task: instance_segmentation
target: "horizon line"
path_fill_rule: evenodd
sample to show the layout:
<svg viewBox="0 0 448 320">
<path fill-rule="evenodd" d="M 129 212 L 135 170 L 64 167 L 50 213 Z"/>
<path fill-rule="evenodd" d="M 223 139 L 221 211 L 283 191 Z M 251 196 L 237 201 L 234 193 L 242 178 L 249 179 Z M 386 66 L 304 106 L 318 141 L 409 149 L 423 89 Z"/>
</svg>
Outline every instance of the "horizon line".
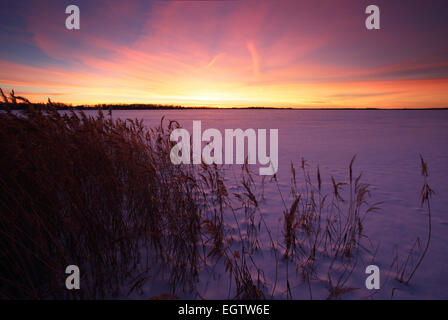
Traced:
<svg viewBox="0 0 448 320">
<path fill-rule="evenodd" d="M 51 105 L 60 110 L 68 110 L 72 109 L 83 110 L 97 110 L 101 109 L 105 110 L 109 109 L 116 110 L 178 110 L 192 109 L 235 110 L 316 110 L 385 110 L 437 110 L 448 110 L 448 107 L 426 107 L 408 108 L 410 107 L 396 108 L 370 107 L 274 107 L 252 106 L 205 106 L 190 106 L 170 104 L 142 103 L 111 103 L 85 104 L 73 105 L 64 103 L 52 102 L 49 99 L 49 103 L 37 102 L 26 103 L 24 102 L 12 104 L 12 103 L 7 104 L 3 102 L 0 103 L 0 108 L 2 109 L 9 108 L 15 110 L 25 109 L 29 105 Z"/>
</svg>

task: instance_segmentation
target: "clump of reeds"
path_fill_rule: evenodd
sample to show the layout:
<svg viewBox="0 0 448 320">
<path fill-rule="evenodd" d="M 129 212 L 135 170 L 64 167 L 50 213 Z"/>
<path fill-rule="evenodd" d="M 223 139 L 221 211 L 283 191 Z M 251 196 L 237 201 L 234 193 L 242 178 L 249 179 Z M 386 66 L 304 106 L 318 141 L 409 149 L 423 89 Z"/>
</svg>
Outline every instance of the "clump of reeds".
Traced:
<svg viewBox="0 0 448 320">
<path fill-rule="evenodd" d="M 6 111 L 0 114 L 0 293 L 3 298 L 97 298 L 112 296 L 131 281 L 133 287 L 138 287 L 156 264 L 162 264 L 172 287 L 188 287 L 193 284 L 198 271 L 199 245 L 203 222 L 202 215 L 204 208 L 204 187 L 189 168 L 174 166 L 169 160 L 171 145 L 169 134 L 176 124 L 162 122 L 160 127 L 147 131 L 140 120 L 114 120 L 99 111 L 98 116 L 91 117 L 82 112 L 58 112 L 52 103 L 36 108 L 25 99 L 13 95 L 8 100 L 2 91 L 5 108 L 19 98 L 30 105 L 22 113 Z M 71 264 L 78 265 L 82 271 L 81 291 L 69 291 L 64 288 L 65 267 Z M 141 277 L 132 277 L 141 270 Z"/>
<path fill-rule="evenodd" d="M 303 281 L 308 287 L 310 298 L 312 298 L 311 281 L 319 278 L 319 261 L 325 260 L 330 261 L 327 272 L 329 298 L 334 298 L 341 294 L 355 290 L 346 285 L 356 265 L 357 251 L 359 250 L 362 239 L 366 237 L 363 225 L 366 214 L 378 209 L 379 203 L 369 204 L 368 199 L 370 195 L 369 185 L 361 182 L 361 174 L 355 177 L 353 166 L 356 157 L 353 157 L 348 168 L 348 182 L 338 182 L 331 176 L 331 184 L 327 184 L 325 191 L 320 169 L 317 167 L 314 182 L 311 176 L 307 162 L 302 158 L 300 165 L 303 178 L 302 188 L 298 187 L 296 171 L 294 165 L 291 165 L 291 194 L 292 198 L 291 205 L 284 210 L 284 235 L 285 251 L 284 256 L 288 263 L 294 263 L 297 271 L 301 276 Z M 288 291 L 287 296 L 293 298 L 292 292 Z M 336 262 L 339 266 L 338 271 L 334 267 Z M 291 287 L 288 282 L 287 287 Z"/>
</svg>

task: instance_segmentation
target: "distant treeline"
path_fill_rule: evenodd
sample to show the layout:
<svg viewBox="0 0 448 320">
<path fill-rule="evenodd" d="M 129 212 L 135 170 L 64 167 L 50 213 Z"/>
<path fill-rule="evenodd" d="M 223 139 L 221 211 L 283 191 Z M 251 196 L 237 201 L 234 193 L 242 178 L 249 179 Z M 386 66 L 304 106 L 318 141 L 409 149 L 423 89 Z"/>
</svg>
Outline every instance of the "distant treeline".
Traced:
<svg viewBox="0 0 448 320">
<path fill-rule="evenodd" d="M 107 104 L 85 105 L 76 105 L 54 102 L 48 98 L 48 103 L 37 103 L 31 102 L 26 98 L 15 95 L 14 90 L 12 90 L 8 97 L 0 87 L 0 110 L 25 110 L 30 107 L 37 109 L 44 110 L 50 107 L 60 110 L 111 110 L 168 110 L 191 109 L 245 109 L 268 110 L 272 109 L 281 110 L 447 110 L 448 108 L 375 108 L 352 108 L 344 107 L 336 108 L 332 107 L 324 108 L 323 107 L 313 108 L 299 107 L 301 108 L 287 107 L 262 107 L 258 106 L 244 107 L 229 107 L 195 106 L 168 105 L 156 104 Z"/>
<path fill-rule="evenodd" d="M 31 106 L 36 109 L 44 110 L 51 106 L 58 110 L 102 110 L 106 111 L 119 110 L 178 110 L 201 109 L 229 109 L 233 110 L 238 109 L 245 110 L 313 110 L 321 110 L 353 110 L 357 111 L 376 110 L 384 110 L 388 111 L 399 110 L 405 111 L 432 110 L 448 110 L 448 108 L 391 108 L 387 109 L 379 108 L 303 108 L 281 107 L 227 107 L 223 108 L 219 107 L 203 106 L 192 106 L 190 107 L 178 105 L 141 104 L 108 104 L 86 105 L 78 105 L 74 106 L 70 104 L 56 103 L 53 102 L 49 103 L 27 103 L 23 102 L 17 103 L 8 103 L 0 102 L 0 110 L 26 110 Z"/>
<path fill-rule="evenodd" d="M 31 106 L 36 109 L 44 110 L 49 106 L 51 106 L 58 110 L 100 110 L 98 109 L 107 110 L 166 110 L 189 109 L 223 109 L 219 107 L 201 106 L 193 106 L 189 107 L 178 105 L 145 104 L 107 104 L 85 105 L 75 105 L 52 102 L 49 98 L 48 103 L 15 102 L 15 103 L 9 102 L 0 102 L 0 110 L 25 110 Z M 257 107 L 236 107 L 228 108 L 225 109 L 294 109 L 292 108 Z"/>
<path fill-rule="evenodd" d="M 27 109 L 31 105 L 37 109 L 46 109 L 50 105 L 58 110 L 100 110 L 98 109 L 107 110 L 159 110 L 180 109 L 184 109 L 187 107 L 180 106 L 168 105 L 146 104 L 109 104 L 87 105 L 78 105 L 74 106 L 69 104 L 57 103 L 26 103 L 22 102 L 13 104 L 0 103 L 0 108 L 4 110 L 6 109 L 15 110 L 23 110 Z M 197 108 L 208 108 L 206 107 L 194 107 Z"/>
</svg>

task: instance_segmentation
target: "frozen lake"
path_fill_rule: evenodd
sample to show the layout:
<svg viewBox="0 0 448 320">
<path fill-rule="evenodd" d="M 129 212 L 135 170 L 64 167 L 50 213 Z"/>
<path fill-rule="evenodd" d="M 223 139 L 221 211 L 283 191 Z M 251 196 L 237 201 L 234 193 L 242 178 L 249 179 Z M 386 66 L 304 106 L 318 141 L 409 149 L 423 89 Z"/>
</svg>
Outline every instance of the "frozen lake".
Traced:
<svg viewBox="0 0 448 320">
<path fill-rule="evenodd" d="M 420 174 L 419 154 L 423 155 L 429 166 L 429 185 L 437 192 L 432 200 L 433 232 L 429 251 L 410 285 L 395 293 L 395 297 L 407 299 L 418 298 L 448 298 L 448 277 L 444 274 L 448 268 L 448 146 L 448 110 L 411 111 L 385 110 L 212 110 L 113 111 L 113 117 L 143 119 L 145 124 L 150 127 L 158 125 L 162 116 L 177 121 L 191 132 L 192 120 L 201 120 L 203 130 L 208 128 L 225 129 L 279 129 L 279 179 L 281 192 L 288 198 L 291 161 L 298 167 L 302 156 L 309 162 L 311 171 L 319 165 L 324 182 L 329 180 L 330 175 L 340 180 L 347 176 L 348 166 L 353 155 L 357 154 L 355 173 L 363 172 L 363 182 L 371 184 L 372 202 L 382 201 L 381 211 L 371 213 L 366 220 L 366 232 L 379 251 L 371 262 L 381 267 L 381 282 L 387 287 L 378 293 L 378 298 L 390 298 L 392 288 L 396 286 L 391 271 L 391 265 L 397 251 L 402 260 L 418 236 L 423 247 L 427 237 L 427 213 L 420 208 L 419 197 L 423 180 Z M 266 203 L 268 209 L 266 213 L 267 219 L 277 236 L 281 235 L 282 205 L 277 191 L 268 189 Z M 370 262 L 360 261 L 351 280 L 354 287 L 364 288 L 365 268 Z M 360 298 L 368 296 L 370 292 L 362 288 L 351 297 Z M 308 298 L 304 289 L 304 294 L 296 293 L 295 298 Z"/>
</svg>

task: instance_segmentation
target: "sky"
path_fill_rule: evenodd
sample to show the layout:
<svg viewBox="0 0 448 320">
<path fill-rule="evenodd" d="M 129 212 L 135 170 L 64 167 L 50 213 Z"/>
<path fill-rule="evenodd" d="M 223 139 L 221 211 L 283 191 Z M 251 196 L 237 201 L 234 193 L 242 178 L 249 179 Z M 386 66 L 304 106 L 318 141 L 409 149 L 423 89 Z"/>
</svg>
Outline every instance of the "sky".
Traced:
<svg viewBox="0 0 448 320">
<path fill-rule="evenodd" d="M 120 103 L 153 103 L 192 106 L 245 107 L 368 108 L 431 108 L 448 107 L 448 0 L 417 1 L 413 0 L 315 0 L 311 1 L 265 0 L 162 1 L 140 0 L 68 0 L 1 0 L 0 5 L 0 88 L 13 90 L 35 102 L 46 101 L 49 96 L 54 101 L 75 104 Z M 75 3 L 80 9 L 80 30 L 67 30 L 65 7 Z M 365 9 L 372 3 L 380 8 L 380 30 L 367 30 Z"/>
</svg>

